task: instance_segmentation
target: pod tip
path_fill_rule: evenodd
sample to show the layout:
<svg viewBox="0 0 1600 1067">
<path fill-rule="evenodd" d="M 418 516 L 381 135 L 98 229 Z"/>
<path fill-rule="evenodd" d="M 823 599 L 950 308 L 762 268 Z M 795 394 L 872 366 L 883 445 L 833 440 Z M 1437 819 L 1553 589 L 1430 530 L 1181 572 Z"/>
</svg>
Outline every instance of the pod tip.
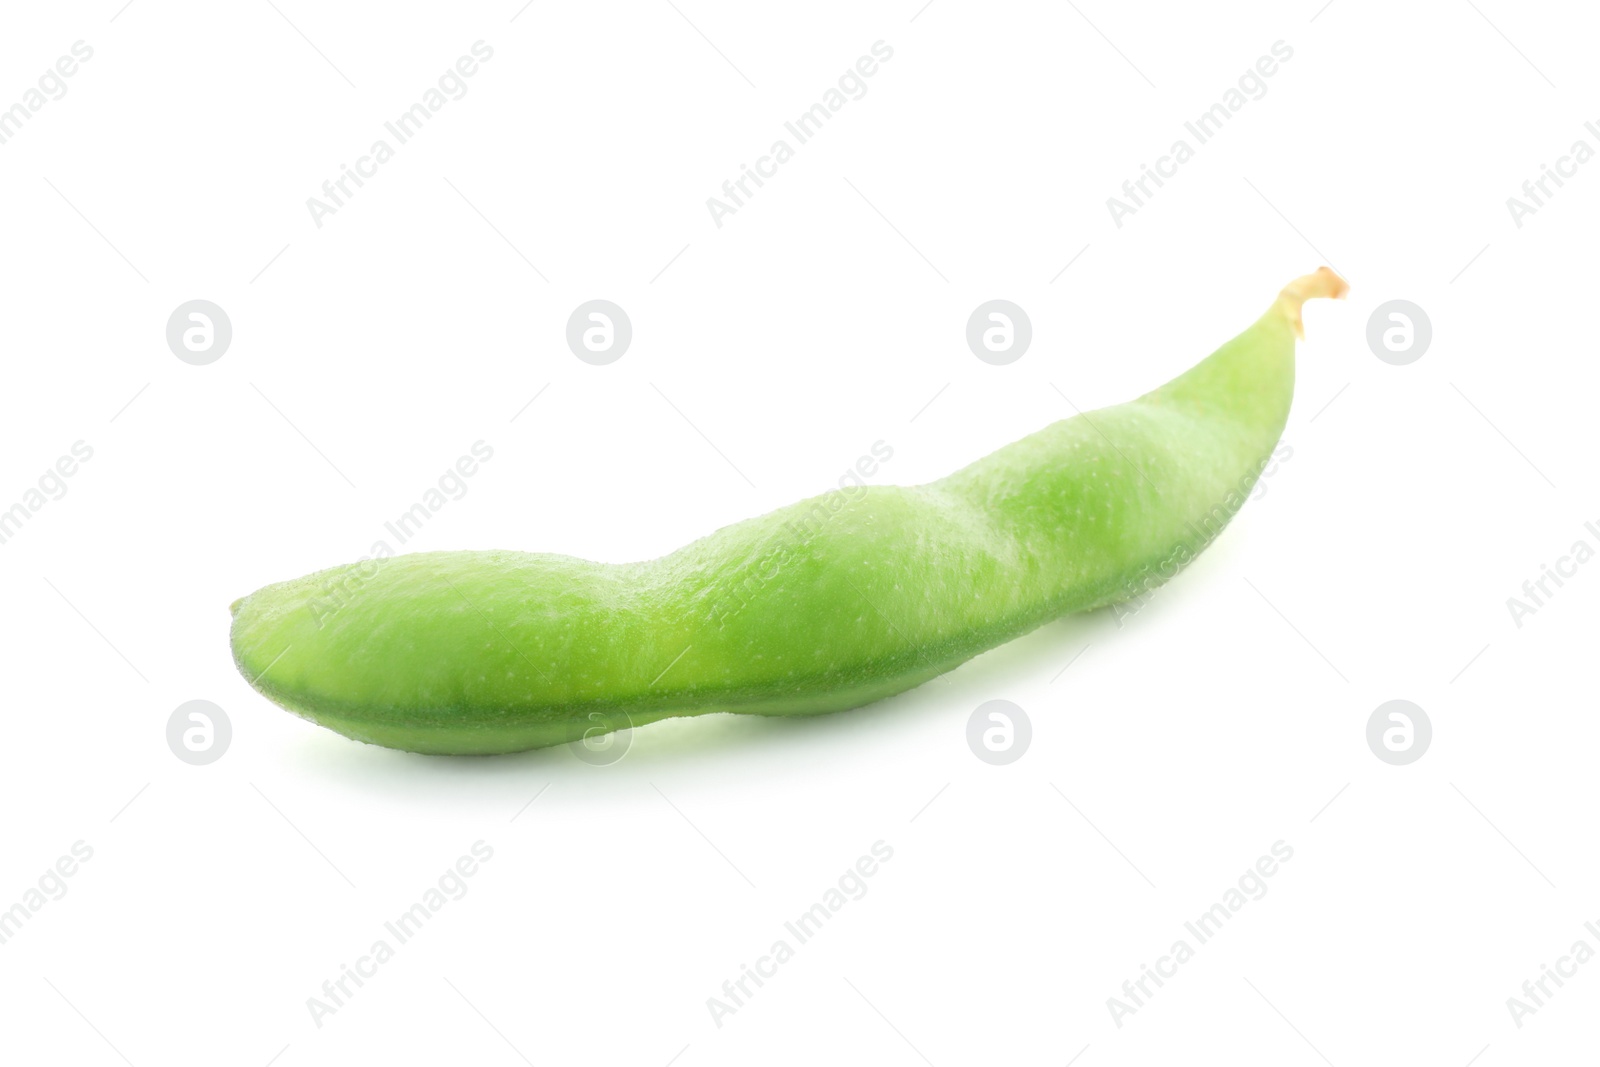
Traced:
<svg viewBox="0 0 1600 1067">
<path fill-rule="evenodd" d="M 1297 337 L 1304 338 L 1301 308 L 1306 299 L 1321 298 L 1342 299 L 1350 289 L 1347 282 L 1327 266 L 1322 266 L 1315 272 L 1296 279 L 1284 287 L 1278 298 L 1277 305 L 1289 319 Z"/>
</svg>

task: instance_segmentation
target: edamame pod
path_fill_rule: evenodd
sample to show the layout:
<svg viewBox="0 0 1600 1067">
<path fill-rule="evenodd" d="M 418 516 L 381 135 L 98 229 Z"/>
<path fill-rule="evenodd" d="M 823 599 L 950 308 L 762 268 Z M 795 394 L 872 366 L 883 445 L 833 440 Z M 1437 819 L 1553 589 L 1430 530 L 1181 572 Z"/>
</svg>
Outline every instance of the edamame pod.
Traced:
<svg viewBox="0 0 1600 1067">
<path fill-rule="evenodd" d="M 657 560 L 613 566 L 565 556 L 501 551 L 430 552 L 364 561 L 266 587 L 234 603 L 231 637 L 235 663 L 254 687 L 281 706 L 357 740 L 423 753 L 498 754 L 570 742 L 599 731 L 712 712 L 799 716 L 852 708 L 912 688 L 1058 616 L 1136 597 L 1183 566 L 1220 532 L 1246 498 L 1278 441 L 1290 408 L 1301 304 L 1310 297 L 1341 297 L 1347 286 L 1324 267 L 1290 284 L 1252 326 L 1180 377 L 1133 401 L 1056 423 L 926 486 L 841 489 L 723 529 Z"/>
</svg>

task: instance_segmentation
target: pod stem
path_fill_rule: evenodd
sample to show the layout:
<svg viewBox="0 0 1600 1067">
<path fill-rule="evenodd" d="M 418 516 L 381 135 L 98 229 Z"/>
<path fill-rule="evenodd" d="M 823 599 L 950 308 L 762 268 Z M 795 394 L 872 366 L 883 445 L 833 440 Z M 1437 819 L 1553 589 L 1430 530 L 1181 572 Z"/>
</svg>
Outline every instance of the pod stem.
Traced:
<svg viewBox="0 0 1600 1067">
<path fill-rule="evenodd" d="M 1280 293 L 1275 305 L 1290 321 L 1297 337 L 1304 339 L 1304 332 L 1301 311 L 1303 303 L 1308 299 L 1319 298 L 1342 299 L 1350 287 L 1341 277 L 1328 267 L 1322 266 L 1314 273 L 1300 277 L 1286 285 Z"/>
</svg>

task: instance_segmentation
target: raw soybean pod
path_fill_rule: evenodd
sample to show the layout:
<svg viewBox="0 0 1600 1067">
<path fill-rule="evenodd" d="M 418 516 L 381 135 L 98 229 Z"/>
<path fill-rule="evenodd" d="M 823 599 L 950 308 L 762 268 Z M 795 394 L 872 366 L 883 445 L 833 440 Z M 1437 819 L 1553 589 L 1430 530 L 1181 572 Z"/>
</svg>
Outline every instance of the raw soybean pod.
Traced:
<svg viewBox="0 0 1600 1067">
<path fill-rule="evenodd" d="M 794 716 L 849 709 L 908 689 L 1058 616 L 1137 596 L 1204 548 L 1241 505 L 1279 439 L 1290 407 L 1302 302 L 1344 294 L 1344 281 L 1324 268 L 1289 285 L 1259 321 L 1180 377 L 1132 402 L 1058 422 L 931 484 L 836 491 L 723 529 L 657 560 L 613 566 L 565 556 L 504 551 L 427 552 L 347 565 L 264 588 L 233 604 L 232 645 L 237 666 L 252 685 L 278 704 L 354 739 L 424 753 L 499 753 L 571 742 L 592 731 L 715 711 Z"/>
</svg>

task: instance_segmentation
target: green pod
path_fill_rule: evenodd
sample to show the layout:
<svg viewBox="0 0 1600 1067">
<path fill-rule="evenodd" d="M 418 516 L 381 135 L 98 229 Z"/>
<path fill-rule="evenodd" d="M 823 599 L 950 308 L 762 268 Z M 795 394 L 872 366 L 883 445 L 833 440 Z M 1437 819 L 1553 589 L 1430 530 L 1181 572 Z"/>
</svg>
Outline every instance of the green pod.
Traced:
<svg viewBox="0 0 1600 1067">
<path fill-rule="evenodd" d="M 670 717 L 719 712 L 798 716 L 849 709 L 908 689 L 1055 618 L 1138 596 L 1179 569 L 1218 534 L 1247 496 L 1277 443 L 1290 409 L 1301 304 L 1309 297 L 1343 295 L 1344 281 L 1325 268 L 1291 284 L 1253 325 L 1180 377 L 1129 403 L 1062 420 L 929 485 L 842 489 L 730 526 L 659 559 L 615 566 L 559 555 L 496 551 L 433 552 L 362 561 L 265 587 L 233 604 L 232 649 L 240 672 L 269 699 L 343 735 L 421 753 L 484 754 L 539 748 Z"/>
</svg>

